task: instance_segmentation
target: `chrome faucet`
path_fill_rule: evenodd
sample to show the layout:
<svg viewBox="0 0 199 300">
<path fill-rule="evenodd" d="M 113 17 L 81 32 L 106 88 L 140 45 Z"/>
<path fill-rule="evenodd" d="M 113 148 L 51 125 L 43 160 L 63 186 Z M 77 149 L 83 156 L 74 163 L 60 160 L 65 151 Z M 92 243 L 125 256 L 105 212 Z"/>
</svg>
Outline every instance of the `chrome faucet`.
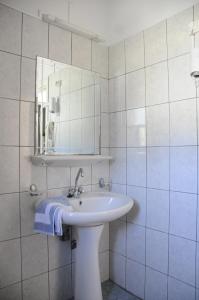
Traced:
<svg viewBox="0 0 199 300">
<path fill-rule="evenodd" d="M 84 173 L 83 168 L 79 168 L 78 172 L 75 179 L 75 186 L 74 188 L 70 188 L 68 193 L 68 197 L 71 197 L 78 198 L 80 194 L 84 192 L 83 188 L 80 186 L 78 186 L 79 177 L 82 176 L 80 177 L 84 177 Z"/>
</svg>

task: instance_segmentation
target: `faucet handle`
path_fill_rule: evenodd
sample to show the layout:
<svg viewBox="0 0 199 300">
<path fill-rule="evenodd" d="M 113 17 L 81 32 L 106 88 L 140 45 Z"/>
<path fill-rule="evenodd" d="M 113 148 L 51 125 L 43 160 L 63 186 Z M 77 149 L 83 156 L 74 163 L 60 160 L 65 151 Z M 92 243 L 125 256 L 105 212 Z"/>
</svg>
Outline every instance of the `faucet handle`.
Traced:
<svg viewBox="0 0 199 300">
<path fill-rule="evenodd" d="M 84 193 L 84 189 L 81 185 L 78 189 L 78 191 L 80 194 Z"/>
<path fill-rule="evenodd" d="M 67 196 L 68 197 L 70 198 L 74 196 L 75 190 L 74 188 L 69 188 Z"/>
</svg>

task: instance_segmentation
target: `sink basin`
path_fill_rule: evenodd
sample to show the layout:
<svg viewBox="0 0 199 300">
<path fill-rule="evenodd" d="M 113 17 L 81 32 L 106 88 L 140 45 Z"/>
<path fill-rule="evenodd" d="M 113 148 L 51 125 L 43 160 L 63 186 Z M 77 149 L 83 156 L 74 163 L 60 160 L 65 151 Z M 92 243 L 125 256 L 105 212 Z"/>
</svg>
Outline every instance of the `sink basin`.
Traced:
<svg viewBox="0 0 199 300">
<path fill-rule="evenodd" d="M 62 218 L 62 223 L 75 226 L 77 246 L 76 250 L 75 271 L 75 300 L 102 300 L 101 282 L 100 278 L 99 259 L 99 242 L 104 225 L 103 224 L 117 219 L 126 214 L 133 206 L 134 202 L 130 197 L 110 192 L 90 192 L 82 194 L 79 198 L 70 198 L 69 201 L 70 208 L 63 209 Z"/>
<path fill-rule="evenodd" d="M 65 210 L 63 213 L 63 223 L 70 225 L 83 226 L 94 226 L 98 225 L 115 220 L 121 217 L 127 213 L 132 207 L 134 203 L 132 199 L 126 196 L 114 193 L 106 192 L 89 192 L 81 195 L 80 198 L 70 198 L 69 203 L 72 207 L 72 211 Z"/>
</svg>

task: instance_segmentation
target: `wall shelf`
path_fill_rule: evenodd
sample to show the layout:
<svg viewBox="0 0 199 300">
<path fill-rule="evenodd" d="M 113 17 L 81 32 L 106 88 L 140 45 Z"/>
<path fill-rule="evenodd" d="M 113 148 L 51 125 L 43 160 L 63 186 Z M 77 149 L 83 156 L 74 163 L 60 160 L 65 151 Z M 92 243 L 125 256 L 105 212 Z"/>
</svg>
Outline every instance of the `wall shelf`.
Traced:
<svg viewBox="0 0 199 300">
<path fill-rule="evenodd" d="M 32 161 L 33 164 L 39 166 L 51 166 L 68 167 L 81 166 L 85 165 L 98 163 L 104 161 L 112 160 L 112 156 L 96 155 L 63 155 L 60 154 L 56 155 L 35 155 L 31 157 Z"/>
</svg>

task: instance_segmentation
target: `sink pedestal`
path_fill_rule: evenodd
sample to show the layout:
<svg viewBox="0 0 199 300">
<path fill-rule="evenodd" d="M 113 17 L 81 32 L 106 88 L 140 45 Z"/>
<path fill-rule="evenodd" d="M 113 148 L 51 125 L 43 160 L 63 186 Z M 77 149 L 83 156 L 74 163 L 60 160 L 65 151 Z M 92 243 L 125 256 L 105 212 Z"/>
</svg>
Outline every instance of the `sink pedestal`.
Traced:
<svg viewBox="0 0 199 300">
<path fill-rule="evenodd" d="M 102 232 L 104 225 L 98 225 L 100 226 L 84 227 L 76 227 L 77 239 L 76 259 L 75 268 L 75 300 L 102 300 L 102 295 L 100 275 L 99 264 L 99 243 Z"/>
</svg>

